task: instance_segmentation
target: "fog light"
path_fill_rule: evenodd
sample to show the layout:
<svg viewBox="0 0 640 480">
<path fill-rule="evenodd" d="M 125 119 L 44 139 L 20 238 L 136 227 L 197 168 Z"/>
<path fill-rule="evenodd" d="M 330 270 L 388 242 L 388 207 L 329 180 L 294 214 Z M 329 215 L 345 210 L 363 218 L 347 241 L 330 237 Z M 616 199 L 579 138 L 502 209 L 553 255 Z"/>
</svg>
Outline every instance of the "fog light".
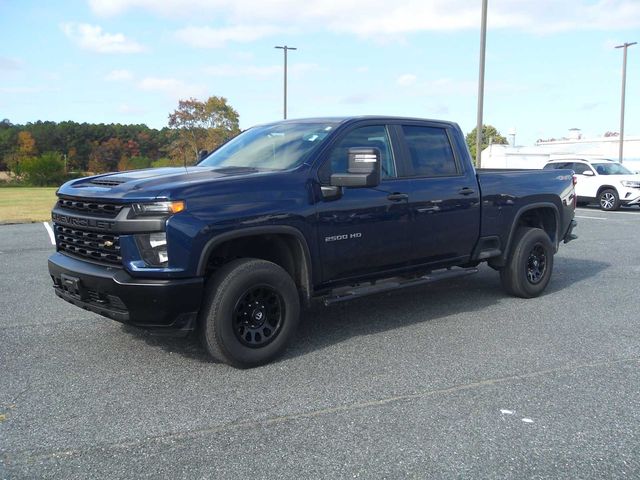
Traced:
<svg viewBox="0 0 640 480">
<path fill-rule="evenodd" d="M 156 267 L 163 267 L 168 265 L 168 256 L 166 234 L 165 232 L 161 232 L 157 233 L 136 235 L 136 241 L 142 258 L 148 265 Z"/>
</svg>

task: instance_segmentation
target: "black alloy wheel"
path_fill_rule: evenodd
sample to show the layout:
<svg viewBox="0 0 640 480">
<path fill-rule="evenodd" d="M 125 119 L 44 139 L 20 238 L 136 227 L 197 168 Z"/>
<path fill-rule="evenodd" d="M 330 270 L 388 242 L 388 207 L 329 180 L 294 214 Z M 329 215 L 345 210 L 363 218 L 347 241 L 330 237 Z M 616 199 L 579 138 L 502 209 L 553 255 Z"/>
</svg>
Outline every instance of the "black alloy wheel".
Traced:
<svg viewBox="0 0 640 480">
<path fill-rule="evenodd" d="M 555 249 L 548 234 L 541 228 L 519 227 L 514 237 L 506 264 L 500 271 L 501 283 L 506 292 L 512 295 L 523 298 L 532 298 L 541 294 L 547 286 L 552 274 Z"/>
<path fill-rule="evenodd" d="M 527 271 L 526 273 L 528 281 L 532 284 L 538 284 L 544 277 L 546 270 L 547 262 L 545 249 L 542 245 L 538 243 L 530 250 L 527 265 Z"/>
<path fill-rule="evenodd" d="M 282 353 L 293 336 L 299 322 L 300 298 L 297 286 L 287 271 L 277 264 L 262 259 L 250 258 L 241 258 L 233 260 L 219 268 L 208 280 L 205 289 L 205 298 L 199 314 L 199 323 L 201 339 L 208 353 L 215 359 L 239 368 L 249 368 L 262 365 L 272 360 Z"/>
<path fill-rule="evenodd" d="M 266 285 L 261 285 L 250 288 L 239 298 L 234 309 L 233 322 L 234 333 L 239 341 L 243 344 L 250 347 L 259 348 L 273 341 L 280 332 L 284 318 L 285 308 L 282 296 L 272 288 Z"/>
</svg>

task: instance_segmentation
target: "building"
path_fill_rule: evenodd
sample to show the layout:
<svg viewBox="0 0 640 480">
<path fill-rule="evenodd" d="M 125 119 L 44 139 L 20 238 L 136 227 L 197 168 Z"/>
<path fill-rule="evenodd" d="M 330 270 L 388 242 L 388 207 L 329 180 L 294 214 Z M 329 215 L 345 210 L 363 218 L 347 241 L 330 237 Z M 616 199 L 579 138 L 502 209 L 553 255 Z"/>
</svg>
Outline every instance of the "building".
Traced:
<svg viewBox="0 0 640 480">
<path fill-rule="evenodd" d="M 541 141 L 536 142 L 535 146 L 515 146 L 514 136 L 509 138 L 510 145 L 490 145 L 481 152 L 482 168 L 513 168 L 536 169 L 542 168 L 550 159 L 560 156 L 570 155 L 606 158 L 617 160 L 619 155 L 619 138 L 615 136 L 584 138 L 579 129 L 570 129 L 568 137 Z M 640 171 L 640 136 L 626 136 L 624 140 L 623 162 L 631 171 Z"/>
</svg>

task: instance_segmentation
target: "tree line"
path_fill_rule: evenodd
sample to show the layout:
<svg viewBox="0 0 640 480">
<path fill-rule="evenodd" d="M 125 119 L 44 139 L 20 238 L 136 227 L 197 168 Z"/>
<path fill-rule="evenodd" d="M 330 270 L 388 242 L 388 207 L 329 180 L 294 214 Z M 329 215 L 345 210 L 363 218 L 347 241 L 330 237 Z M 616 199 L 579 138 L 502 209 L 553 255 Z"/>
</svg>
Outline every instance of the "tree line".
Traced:
<svg viewBox="0 0 640 480">
<path fill-rule="evenodd" d="M 124 125 L 120 124 L 95 124 L 66 121 L 61 122 L 39 121 L 22 125 L 12 124 L 8 118 L 0 121 L 0 171 L 9 171 L 11 183 L 22 183 L 36 185 L 58 185 L 68 179 L 90 174 L 154 167 L 188 165 L 196 163 L 200 150 L 212 150 L 239 133 L 239 115 L 224 97 L 213 96 L 203 101 L 192 98 L 179 101 L 177 108 L 168 117 L 168 126 L 161 129 L 150 128 L 143 124 Z M 503 144 L 507 141 L 492 125 L 483 125 L 482 148 L 486 148 L 489 142 Z M 466 136 L 467 144 L 475 160 L 475 129 Z"/>
<path fill-rule="evenodd" d="M 203 101 L 195 99 L 181 100 L 176 110 L 169 115 L 168 126 L 161 129 L 150 128 L 142 123 L 134 125 L 41 121 L 19 125 L 5 119 L 0 122 L 0 170 L 10 172 L 12 181 L 38 185 L 57 185 L 66 179 L 90 174 L 153 167 L 187 165 L 195 163 L 199 150 L 212 150 L 239 132 L 239 115 L 228 103 L 224 97 L 213 96 Z"/>
</svg>

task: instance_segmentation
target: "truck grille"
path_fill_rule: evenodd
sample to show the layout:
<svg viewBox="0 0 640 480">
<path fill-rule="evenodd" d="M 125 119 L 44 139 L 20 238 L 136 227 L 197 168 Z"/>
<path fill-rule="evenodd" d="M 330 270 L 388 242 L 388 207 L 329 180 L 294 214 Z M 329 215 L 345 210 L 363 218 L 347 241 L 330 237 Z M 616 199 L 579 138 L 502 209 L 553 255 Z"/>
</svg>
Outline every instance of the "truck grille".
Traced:
<svg viewBox="0 0 640 480">
<path fill-rule="evenodd" d="M 58 207 L 68 210 L 102 216 L 104 217 L 113 218 L 122 210 L 123 206 L 118 204 L 86 201 L 65 197 L 60 197 L 57 203 Z"/>
<path fill-rule="evenodd" d="M 72 228 L 56 224 L 54 224 L 54 228 L 58 249 L 63 252 L 76 256 L 96 261 L 102 263 L 118 265 L 122 264 L 122 258 L 120 250 L 120 240 L 119 235 L 94 232 L 82 229 Z"/>
</svg>

